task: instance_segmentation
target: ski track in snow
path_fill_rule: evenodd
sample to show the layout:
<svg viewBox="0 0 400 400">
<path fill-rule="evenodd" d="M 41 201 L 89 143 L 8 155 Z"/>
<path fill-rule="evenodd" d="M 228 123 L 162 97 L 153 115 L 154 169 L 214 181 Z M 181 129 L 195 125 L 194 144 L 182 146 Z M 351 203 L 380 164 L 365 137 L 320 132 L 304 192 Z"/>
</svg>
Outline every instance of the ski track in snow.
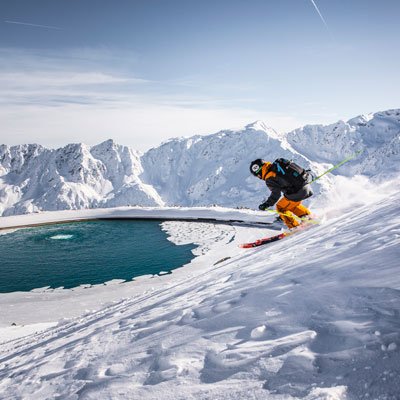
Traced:
<svg viewBox="0 0 400 400">
<path fill-rule="evenodd" d="M 158 280 L 152 289 L 69 321 L 63 321 L 48 330 L 1 345 L 0 368 L 0 397 L 7 399 L 125 399 L 217 399 L 397 399 L 400 392 L 400 291 L 399 256 L 400 218 L 399 195 L 395 194 L 372 205 L 364 206 L 305 232 L 257 249 L 245 250 L 236 248 L 250 233 L 248 227 L 199 224 L 184 222 L 165 222 L 163 227 L 177 243 L 185 243 L 189 236 L 208 234 L 198 250 L 202 256 L 195 259 L 201 268 L 184 268 L 172 279 Z M 216 258 L 232 257 L 216 264 Z"/>
</svg>

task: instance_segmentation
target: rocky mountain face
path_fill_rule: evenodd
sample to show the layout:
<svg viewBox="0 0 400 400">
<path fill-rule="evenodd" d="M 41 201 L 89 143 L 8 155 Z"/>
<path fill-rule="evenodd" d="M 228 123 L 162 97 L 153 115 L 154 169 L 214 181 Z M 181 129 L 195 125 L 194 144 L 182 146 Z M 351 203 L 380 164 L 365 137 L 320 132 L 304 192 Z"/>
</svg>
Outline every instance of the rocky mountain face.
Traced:
<svg viewBox="0 0 400 400">
<path fill-rule="evenodd" d="M 0 146 L 0 210 L 3 215 L 21 214 L 43 210 L 78 209 L 85 208 L 117 206 L 131 204 L 150 206 L 160 205 L 164 203 L 154 189 L 140 180 L 139 175 L 143 172 L 138 153 L 124 146 L 119 146 L 110 140 L 91 148 L 83 144 L 71 144 L 56 150 L 50 150 L 38 145 L 6 146 Z"/>
<path fill-rule="evenodd" d="M 369 115 L 356 117 L 346 122 L 340 121 L 329 126 L 309 125 L 285 134 L 278 133 L 261 122 L 257 122 L 237 131 L 226 130 L 211 135 L 172 139 L 141 155 L 134 150 L 117 144 L 110 140 L 92 147 L 81 144 L 70 144 L 54 151 L 35 144 L 8 147 L 0 145 L 0 215 L 12 215 L 47 210 L 73 209 L 130 205 L 149 206 L 175 205 L 180 206 L 195 206 L 216 204 L 233 207 L 253 207 L 260 202 L 260 193 L 267 192 L 264 184 L 249 174 L 249 163 L 259 157 L 270 161 L 280 157 L 289 158 L 318 173 L 357 151 L 362 151 L 359 157 L 335 172 L 344 175 L 364 174 L 372 179 L 388 179 L 399 175 L 400 169 L 400 110 L 389 110 Z M 314 189 L 318 192 L 324 181 L 317 181 Z"/>
</svg>

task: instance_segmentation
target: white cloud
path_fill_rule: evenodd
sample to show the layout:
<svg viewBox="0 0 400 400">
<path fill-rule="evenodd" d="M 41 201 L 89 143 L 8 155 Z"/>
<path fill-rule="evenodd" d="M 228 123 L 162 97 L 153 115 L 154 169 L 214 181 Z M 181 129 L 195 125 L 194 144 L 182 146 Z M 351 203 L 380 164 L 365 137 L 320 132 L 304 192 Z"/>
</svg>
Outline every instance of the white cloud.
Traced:
<svg viewBox="0 0 400 400">
<path fill-rule="evenodd" d="M 172 137 L 199 134 L 207 134 L 234 127 L 241 127 L 256 120 L 263 120 L 276 130 L 287 131 L 303 125 L 304 121 L 282 114 L 264 111 L 254 99 L 241 96 L 234 98 L 226 95 L 216 96 L 206 96 L 194 85 L 190 88 L 180 82 L 157 82 L 138 78 L 131 73 L 123 73 L 101 61 L 101 51 L 71 51 L 65 55 L 16 51 L 9 49 L 0 49 L 0 55 L 8 55 L 0 65 L 0 142 L 10 145 L 35 142 L 50 147 L 58 147 L 73 142 L 84 142 L 90 145 L 98 143 L 109 138 L 142 151 L 155 146 Z M 89 57 L 89 64 L 82 62 L 82 57 Z"/>
<path fill-rule="evenodd" d="M 34 71 L 30 72 L 6 72 L 0 73 L 0 84 L 2 88 L 16 89 L 21 88 L 34 88 L 38 91 L 44 88 L 54 87 L 58 88 L 70 86 L 95 85 L 100 85 L 127 82 L 134 83 L 146 83 L 146 80 L 115 76 L 100 72 L 79 72 L 65 71 L 51 72 Z"/>
<path fill-rule="evenodd" d="M 18 21 L 5 20 L 4 22 L 10 24 L 21 25 L 39 28 L 52 29 L 57 30 L 61 30 L 63 29 L 59 27 L 46 25 L 38 24 L 31 23 Z"/>
<path fill-rule="evenodd" d="M 304 124 L 300 121 L 283 115 L 275 114 L 261 113 L 255 110 L 249 110 L 229 108 L 219 108 L 209 109 L 159 105 L 155 104 L 145 104 L 110 108 L 102 106 L 69 104 L 62 107 L 26 106 L 22 107 L 14 106 L 0 108 L 0 119 L 2 123 L 0 137 L 0 142 L 7 144 L 18 144 L 35 142 L 50 147 L 58 147 L 73 142 L 84 142 L 90 145 L 98 143 L 111 137 L 118 143 L 131 146 L 136 149 L 144 151 L 151 147 L 157 146 L 162 142 L 172 137 L 187 136 L 198 134 L 209 134 L 223 129 L 238 128 L 256 120 L 261 119 L 276 130 L 286 131 Z"/>
</svg>

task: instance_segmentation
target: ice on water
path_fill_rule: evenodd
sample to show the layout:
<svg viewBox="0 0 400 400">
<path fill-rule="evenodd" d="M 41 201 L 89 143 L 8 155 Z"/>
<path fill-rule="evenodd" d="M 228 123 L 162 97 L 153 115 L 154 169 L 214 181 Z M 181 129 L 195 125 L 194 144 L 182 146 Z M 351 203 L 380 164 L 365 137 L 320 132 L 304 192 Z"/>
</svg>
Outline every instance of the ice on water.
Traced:
<svg viewBox="0 0 400 400">
<path fill-rule="evenodd" d="M 73 238 L 75 236 L 71 234 L 56 234 L 58 235 L 51 236 L 50 239 L 55 240 L 68 240 Z"/>
</svg>

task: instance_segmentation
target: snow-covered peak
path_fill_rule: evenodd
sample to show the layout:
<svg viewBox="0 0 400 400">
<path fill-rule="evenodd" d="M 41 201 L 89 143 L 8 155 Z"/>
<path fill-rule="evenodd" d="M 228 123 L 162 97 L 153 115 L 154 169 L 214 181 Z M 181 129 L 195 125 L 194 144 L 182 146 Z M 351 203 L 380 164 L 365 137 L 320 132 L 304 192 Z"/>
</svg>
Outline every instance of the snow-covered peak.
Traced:
<svg viewBox="0 0 400 400">
<path fill-rule="evenodd" d="M 267 137 L 271 137 L 276 139 L 280 139 L 284 136 L 279 133 L 271 127 L 269 127 L 264 121 L 258 120 L 254 122 L 241 127 L 228 129 L 224 129 L 212 134 L 206 135 L 180 136 L 182 137 L 171 138 L 163 142 L 158 146 L 149 150 L 157 149 L 165 145 L 169 145 L 171 143 L 185 143 L 185 145 L 191 147 L 192 144 L 205 140 L 212 137 L 216 137 L 221 138 L 232 135 L 242 135 L 251 134 L 255 131 L 259 132 L 263 132 Z"/>
<path fill-rule="evenodd" d="M 258 131 L 264 131 L 268 135 L 274 138 L 278 138 L 283 136 L 280 134 L 275 130 L 271 127 L 267 125 L 264 121 L 258 120 L 254 122 L 245 126 L 245 131 L 253 130 Z"/>
<path fill-rule="evenodd" d="M 286 142 L 278 137 L 276 132 L 259 124 L 252 124 L 241 130 L 223 130 L 211 135 L 171 140 L 145 153 L 141 159 L 144 170 L 143 177 L 144 181 L 154 186 L 161 196 L 170 205 L 205 205 L 216 204 L 230 206 L 253 206 L 259 201 L 260 191 L 265 187 L 262 183 L 249 174 L 249 163 L 256 158 L 275 159 L 282 156 L 301 160 L 302 164 L 308 165 L 307 160 L 294 152 Z"/>
<path fill-rule="evenodd" d="M 370 114 L 363 114 L 353 118 L 347 121 L 347 122 L 349 125 L 360 126 L 365 126 L 368 122 L 374 118 L 374 114 L 372 113 L 368 113 Z"/>
<path fill-rule="evenodd" d="M 0 174 L 10 172 L 16 173 L 20 173 L 24 166 L 27 167 L 30 161 L 42 153 L 50 150 L 47 150 L 42 146 L 38 144 L 26 144 L 22 145 L 13 146 L 1 145 L 0 148 Z"/>
<path fill-rule="evenodd" d="M 95 150 L 96 151 L 100 152 L 101 151 L 105 152 L 115 150 L 118 146 L 118 145 L 113 139 L 109 139 L 105 141 L 104 141 L 97 145 L 91 147 L 91 151 Z"/>
</svg>

